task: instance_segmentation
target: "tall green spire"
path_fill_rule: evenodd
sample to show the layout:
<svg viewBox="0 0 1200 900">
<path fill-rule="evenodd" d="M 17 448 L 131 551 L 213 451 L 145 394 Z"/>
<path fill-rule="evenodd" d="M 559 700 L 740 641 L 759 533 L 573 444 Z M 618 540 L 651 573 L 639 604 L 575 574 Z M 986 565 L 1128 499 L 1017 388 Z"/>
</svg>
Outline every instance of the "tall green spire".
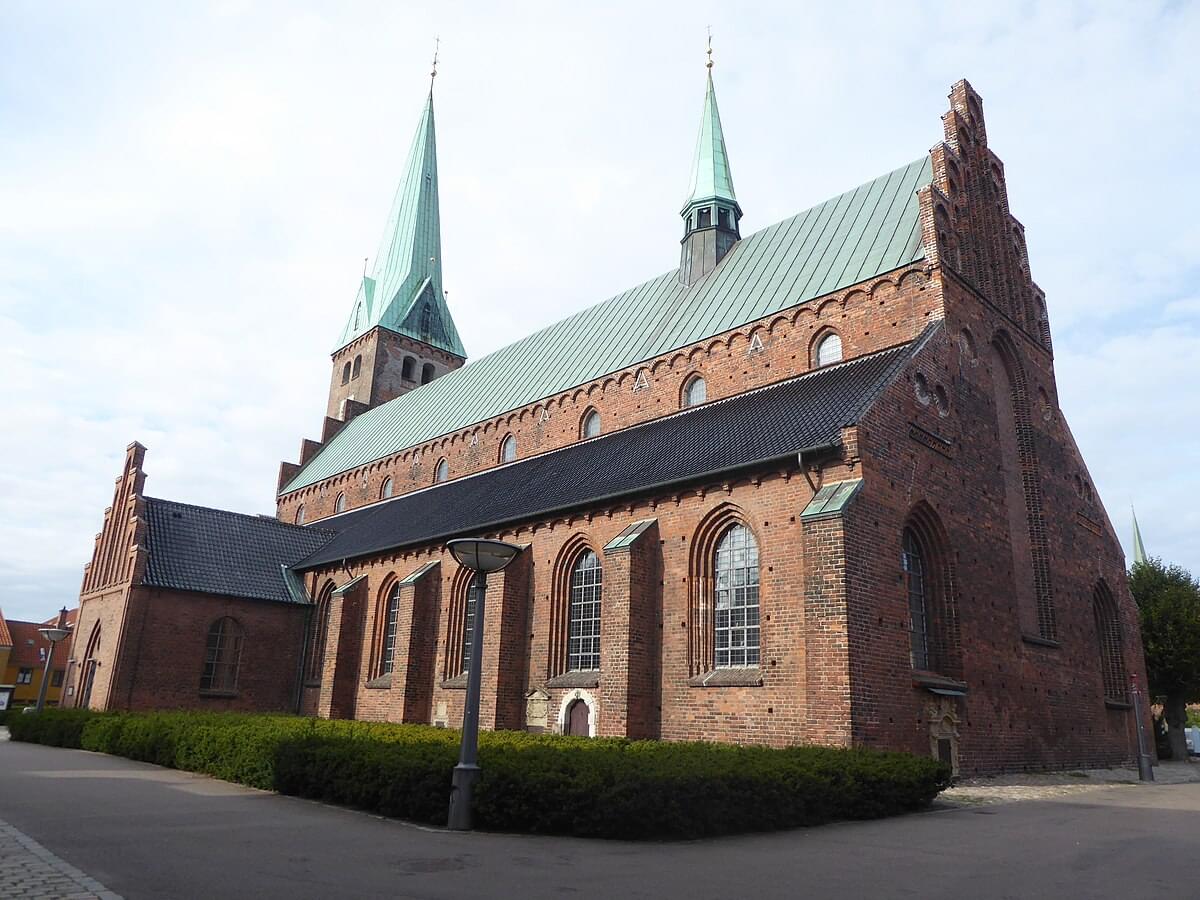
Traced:
<svg viewBox="0 0 1200 900">
<path fill-rule="evenodd" d="M 1133 526 L 1133 560 L 1135 564 L 1140 563 L 1145 563 L 1147 559 L 1135 512 L 1131 505 L 1131 511 Z"/>
<path fill-rule="evenodd" d="M 707 87 L 700 128 L 694 153 L 689 192 L 681 213 L 686 216 L 692 207 L 716 200 L 724 201 L 736 207 L 737 201 L 715 93 L 710 60 L 707 78 Z"/>
<path fill-rule="evenodd" d="M 433 96 L 431 89 L 412 142 L 403 176 L 397 189 L 371 275 L 364 275 L 347 322 L 338 339 L 337 348 L 341 348 L 375 326 L 386 328 L 464 358 L 466 354 L 446 303 L 442 288 L 440 222 Z"/>
</svg>

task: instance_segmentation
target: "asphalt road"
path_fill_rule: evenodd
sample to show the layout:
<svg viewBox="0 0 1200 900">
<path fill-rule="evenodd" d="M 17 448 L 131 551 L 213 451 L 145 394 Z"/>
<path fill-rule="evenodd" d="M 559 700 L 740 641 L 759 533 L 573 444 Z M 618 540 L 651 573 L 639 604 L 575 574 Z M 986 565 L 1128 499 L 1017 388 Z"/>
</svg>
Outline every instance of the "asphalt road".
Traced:
<svg viewBox="0 0 1200 900">
<path fill-rule="evenodd" d="M 1122 787 L 1092 791 L 1072 801 L 1030 801 L 971 808 L 944 808 L 888 820 L 689 843 L 643 844 L 509 835 L 448 833 L 252 790 L 197 776 L 102 755 L 0 742 L 0 816 L 71 864 L 127 898 L 328 898 L 332 897 L 475 898 L 609 897 L 628 898 L 828 897 L 1013 898 L 1200 897 L 1200 784 Z"/>
</svg>

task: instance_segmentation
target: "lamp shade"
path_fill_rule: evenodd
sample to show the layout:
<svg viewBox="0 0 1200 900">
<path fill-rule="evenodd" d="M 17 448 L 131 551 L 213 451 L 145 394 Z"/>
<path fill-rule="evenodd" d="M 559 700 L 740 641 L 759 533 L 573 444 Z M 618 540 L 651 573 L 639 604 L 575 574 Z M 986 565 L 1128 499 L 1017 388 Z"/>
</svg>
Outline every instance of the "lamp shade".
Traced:
<svg viewBox="0 0 1200 900">
<path fill-rule="evenodd" d="M 509 564 L 522 550 L 520 546 L 496 540 L 471 538 L 448 541 L 447 547 L 458 562 L 466 568 L 487 573 L 499 571 Z"/>
<path fill-rule="evenodd" d="M 38 629 L 40 634 L 52 643 L 56 643 L 64 639 L 70 634 L 70 630 L 66 628 L 50 627 Z"/>
</svg>

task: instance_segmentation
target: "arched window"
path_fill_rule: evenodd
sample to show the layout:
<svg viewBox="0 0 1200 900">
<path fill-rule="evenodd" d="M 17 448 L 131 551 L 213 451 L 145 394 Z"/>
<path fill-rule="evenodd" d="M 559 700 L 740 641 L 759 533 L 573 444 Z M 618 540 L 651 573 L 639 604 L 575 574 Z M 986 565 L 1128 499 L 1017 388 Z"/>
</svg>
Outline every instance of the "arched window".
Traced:
<svg viewBox="0 0 1200 900">
<path fill-rule="evenodd" d="M 381 499 L 386 499 L 392 497 L 394 488 L 393 479 L 389 476 L 384 481 L 381 487 L 380 494 Z"/>
<path fill-rule="evenodd" d="M 80 673 L 80 681 L 79 694 L 76 704 L 79 708 L 88 708 L 95 678 L 96 669 L 99 665 L 99 659 L 101 640 L 101 626 L 98 621 L 94 626 L 89 638 Z"/>
<path fill-rule="evenodd" d="M 600 645 L 602 568 L 598 557 L 593 551 L 587 550 L 581 555 L 572 572 L 568 621 L 568 670 L 573 671 L 600 669 Z"/>
<path fill-rule="evenodd" d="M 912 668 L 923 671 L 930 669 L 930 663 L 926 585 L 926 556 L 913 530 L 909 528 L 903 532 L 902 561 L 910 618 L 910 655 Z"/>
<path fill-rule="evenodd" d="M 714 661 L 717 668 L 758 666 L 760 645 L 758 548 L 754 537 L 745 525 L 736 524 L 729 527 L 717 545 L 715 556 L 714 599 Z"/>
<path fill-rule="evenodd" d="M 599 412 L 591 408 L 584 416 L 582 420 L 580 433 L 583 438 L 591 438 L 600 434 L 601 428 L 601 420 Z"/>
<path fill-rule="evenodd" d="M 504 438 L 501 445 L 499 459 L 500 463 L 506 463 L 514 461 L 517 456 L 517 443 L 515 437 L 510 434 Z"/>
<path fill-rule="evenodd" d="M 682 399 L 682 406 L 685 408 L 695 406 L 706 402 L 706 384 L 704 379 L 698 375 L 693 375 L 685 384 Z"/>
<path fill-rule="evenodd" d="M 403 361 L 402 366 L 402 379 L 409 381 L 415 380 L 416 359 L 410 356 L 406 356 Z"/>
<path fill-rule="evenodd" d="M 353 361 L 352 378 L 357 378 L 360 376 L 362 361 L 361 355 L 357 355 Z"/>
<path fill-rule="evenodd" d="M 303 525 L 305 522 L 305 508 L 303 502 L 296 508 L 294 522 L 298 525 Z"/>
<path fill-rule="evenodd" d="M 814 362 L 817 368 L 842 361 L 843 355 L 842 340 L 836 332 L 828 332 L 818 340 L 814 354 Z"/>
<path fill-rule="evenodd" d="M 344 385 L 349 382 L 351 375 L 351 364 L 348 360 L 343 367 L 341 383 Z"/>
<path fill-rule="evenodd" d="M 1100 657 L 1104 696 L 1107 701 L 1123 703 L 1128 701 L 1126 675 L 1123 656 L 1122 636 L 1116 603 L 1106 584 L 1100 581 L 1093 591 L 1093 607 Z"/>
<path fill-rule="evenodd" d="M 434 378 L 435 372 L 435 366 L 431 363 L 425 363 L 422 368 L 421 383 L 423 385 L 428 383 Z"/>
<path fill-rule="evenodd" d="M 334 585 L 329 581 L 322 590 L 314 607 L 309 629 L 308 651 L 305 666 L 305 680 L 309 682 L 318 682 L 322 679 L 329 619 Z"/>
<path fill-rule="evenodd" d="M 347 503 L 345 493 L 339 493 L 335 501 L 335 513 L 341 513 L 345 511 Z"/>
<path fill-rule="evenodd" d="M 230 693 L 236 692 L 243 641 L 243 632 L 241 626 L 233 618 L 226 616 L 214 621 L 208 630 L 205 662 L 200 686 L 201 692 Z"/>
<path fill-rule="evenodd" d="M 398 582 L 393 584 L 386 596 L 385 602 L 382 606 L 382 619 L 380 635 L 380 653 L 376 668 L 376 676 L 389 675 L 393 669 L 393 659 L 396 641 L 399 606 L 400 602 L 400 586 Z"/>
<path fill-rule="evenodd" d="M 449 474 L 449 469 L 448 462 L 445 458 L 441 458 L 438 462 L 435 468 L 434 482 L 439 483 L 447 481 Z"/>
</svg>

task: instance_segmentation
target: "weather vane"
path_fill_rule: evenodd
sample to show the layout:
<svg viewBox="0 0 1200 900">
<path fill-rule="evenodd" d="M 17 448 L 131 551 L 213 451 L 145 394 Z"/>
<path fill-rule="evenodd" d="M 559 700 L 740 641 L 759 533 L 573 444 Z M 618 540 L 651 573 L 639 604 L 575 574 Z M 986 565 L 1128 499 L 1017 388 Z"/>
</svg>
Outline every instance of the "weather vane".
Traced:
<svg viewBox="0 0 1200 900">
<path fill-rule="evenodd" d="M 712 48 L 711 39 L 712 35 L 711 26 L 707 26 L 707 33 L 708 37 L 707 46 L 707 58 L 706 67 L 711 70 L 713 66 L 712 53 Z"/>
<path fill-rule="evenodd" d="M 440 36 L 435 36 L 435 51 L 432 64 L 431 75 L 431 89 L 434 79 L 436 78 L 438 61 L 440 46 Z"/>
</svg>

